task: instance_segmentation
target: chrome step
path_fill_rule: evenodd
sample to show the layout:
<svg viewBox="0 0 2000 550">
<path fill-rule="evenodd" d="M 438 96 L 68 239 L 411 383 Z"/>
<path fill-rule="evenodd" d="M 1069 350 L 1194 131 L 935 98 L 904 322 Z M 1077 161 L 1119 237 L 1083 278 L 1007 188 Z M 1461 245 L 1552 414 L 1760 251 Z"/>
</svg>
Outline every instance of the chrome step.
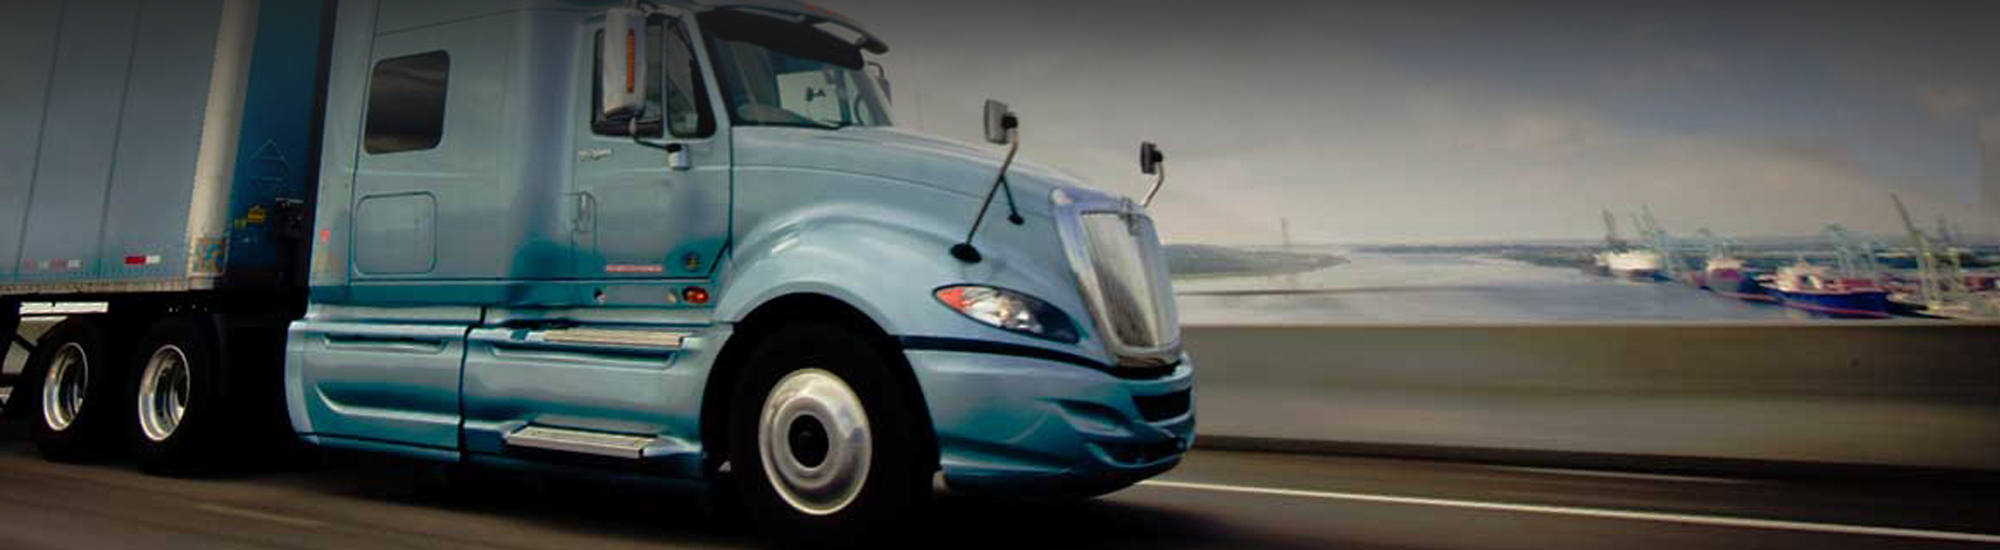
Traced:
<svg viewBox="0 0 2000 550">
<path fill-rule="evenodd" d="M 642 459 L 644 449 L 655 442 L 657 438 L 564 429 L 536 426 L 530 426 L 507 434 L 504 438 L 508 446 L 587 454 L 619 458 Z"/>
</svg>

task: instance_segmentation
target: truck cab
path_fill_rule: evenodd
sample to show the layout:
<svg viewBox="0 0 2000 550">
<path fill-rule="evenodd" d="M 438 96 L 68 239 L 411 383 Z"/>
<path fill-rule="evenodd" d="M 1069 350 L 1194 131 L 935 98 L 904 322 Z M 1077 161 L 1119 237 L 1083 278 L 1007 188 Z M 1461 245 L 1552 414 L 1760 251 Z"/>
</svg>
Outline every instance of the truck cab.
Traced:
<svg viewBox="0 0 2000 550">
<path fill-rule="evenodd" d="M 1182 352 L 1172 290 L 1147 205 L 1165 177 L 1157 149 L 1141 147 L 1142 172 L 1158 175 L 1143 201 L 1089 188 L 1076 177 L 1018 159 L 1022 120 L 998 101 L 986 105 L 987 144 L 956 143 L 895 126 L 883 39 L 843 14 L 787 0 L 191 0 L 156 10 L 152 1 L 0 3 L 17 48 L 0 50 L 11 100 L 1 107 L 0 182 L 0 327 L 11 335 L 22 303 L 82 304 L 34 341 L 13 337 L 32 351 L 6 410 L 34 416 L 37 447 L 51 460 L 88 460 L 130 451 L 145 470 L 182 474 L 259 458 L 271 439 L 488 467 L 610 470 L 687 481 L 805 538 L 870 532 L 920 502 L 938 478 L 955 490 L 1094 496 L 1172 469 L 1193 442 L 1193 362 Z"/>
<path fill-rule="evenodd" d="M 1098 494 L 1168 470 L 1193 442 L 1192 363 L 1180 348 L 1173 298 L 1153 223 L 1140 204 L 987 148 L 897 129 L 879 63 L 888 44 L 846 16 L 789 0 L 594 2 L 574 0 L 342 0 L 335 9 L 306 314 L 288 328 L 284 388 L 294 431 L 312 444 L 472 463 L 610 465 L 729 485 L 745 505 L 802 529 L 850 529 L 887 520 L 922 496 L 938 472 L 953 489 Z"/>
</svg>

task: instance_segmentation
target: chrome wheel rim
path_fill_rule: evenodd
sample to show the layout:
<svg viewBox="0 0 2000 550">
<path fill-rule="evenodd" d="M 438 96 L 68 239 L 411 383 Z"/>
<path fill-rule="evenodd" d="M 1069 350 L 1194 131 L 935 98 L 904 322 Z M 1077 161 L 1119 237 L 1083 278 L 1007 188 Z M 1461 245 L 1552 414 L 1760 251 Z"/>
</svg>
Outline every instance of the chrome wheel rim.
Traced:
<svg viewBox="0 0 2000 550">
<path fill-rule="evenodd" d="M 41 405 L 43 418 L 47 427 L 54 431 L 63 431 L 72 425 L 83 408 L 88 388 L 89 372 L 89 359 L 81 344 L 70 342 L 59 348 L 52 358 L 43 382 Z"/>
<path fill-rule="evenodd" d="M 780 497 L 795 510 L 812 515 L 828 515 L 841 511 L 859 496 L 872 464 L 872 439 L 867 414 L 857 394 L 839 376 L 821 369 L 806 369 L 789 374 L 774 385 L 764 404 L 757 433 L 759 450 L 766 476 Z"/>
<path fill-rule="evenodd" d="M 162 442 L 172 436 L 184 417 L 190 392 L 191 373 L 185 353 L 176 346 L 168 345 L 157 349 L 147 360 L 138 393 L 138 406 L 140 426 L 144 435 L 153 442 Z"/>
</svg>

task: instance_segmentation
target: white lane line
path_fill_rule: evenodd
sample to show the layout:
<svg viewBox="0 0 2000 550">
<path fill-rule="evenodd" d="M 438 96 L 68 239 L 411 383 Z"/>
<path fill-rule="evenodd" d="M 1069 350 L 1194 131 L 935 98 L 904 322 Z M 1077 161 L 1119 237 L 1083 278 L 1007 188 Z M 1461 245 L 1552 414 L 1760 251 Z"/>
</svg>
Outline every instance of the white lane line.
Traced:
<svg viewBox="0 0 2000 550">
<path fill-rule="evenodd" d="M 1857 535 L 1992 544 L 2000 544 L 2000 535 L 1765 519 L 1698 515 L 1560 506 L 1534 505 L 1450 499 L 1254 487 L 1156 480 L 1141 481 L 1140 486 L 1221 492 L 1456 508 L 1685 524 L 1694 525 Z"/>
<path fill-rule="evenodd" d="M 282 524 L 299 528 L 316 529 L 328 526 L 325 522 L 314 520 L 214 504 L 195 504 L 194 508 L 208 512 L 218 514 Z"/>
<path fill-rule="evenodd" d="M 1617 479 L 1718 484 L 1737 484 L 1744 485 L 1765 483 L 1760 481 L 1717 477 L 1601 471 L 1579 470 L 1574 469 L 1504 466 L 1481 466 L 1493 470 L 1584 477 L 1595 477 Z"/>
</svg>

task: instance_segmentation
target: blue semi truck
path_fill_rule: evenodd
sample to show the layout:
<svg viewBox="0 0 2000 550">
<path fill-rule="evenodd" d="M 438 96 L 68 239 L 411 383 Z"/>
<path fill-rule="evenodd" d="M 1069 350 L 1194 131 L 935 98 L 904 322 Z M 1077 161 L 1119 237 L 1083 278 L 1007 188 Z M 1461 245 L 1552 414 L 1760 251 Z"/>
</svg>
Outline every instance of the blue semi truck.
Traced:
<svg viewBox="0 0 2000 550">
<path fill-rule="evenodd" d="M 34 342 L 7 409 L 33 421 L 37 445 L 50 459 L 83 460 L 129 451 L 148 471 L 193 472 L 257 453 L 255 434 L 276 431 L 318 446 L 500 467 L 584 466 L 694 481 L 791 533 L 865 533 L 921 501 L 939 474 L 951 489 L 1089 495 L 1115 490 L 1173 467 L 1193 442 L 1192 363 L 1182 350 L 1170 283 L 1145 204 L 1083 186 L 1073 176 L 1015 161 L 1020 122 L 1001 103 L 987 105 L 989 146 L 970 146 L 895 128 L 879 57 L 888 45 L 852 19 L 815 6 L 780 0 L 67 0 L 0 5 L 0 240 L 0 328 L 13 337 L 21 302 L 97 303 L 94 313 L 71 315 Z M 1165 178 L 1158 150 L 1144 147 L 1142 170 Z"/>
</svg>

